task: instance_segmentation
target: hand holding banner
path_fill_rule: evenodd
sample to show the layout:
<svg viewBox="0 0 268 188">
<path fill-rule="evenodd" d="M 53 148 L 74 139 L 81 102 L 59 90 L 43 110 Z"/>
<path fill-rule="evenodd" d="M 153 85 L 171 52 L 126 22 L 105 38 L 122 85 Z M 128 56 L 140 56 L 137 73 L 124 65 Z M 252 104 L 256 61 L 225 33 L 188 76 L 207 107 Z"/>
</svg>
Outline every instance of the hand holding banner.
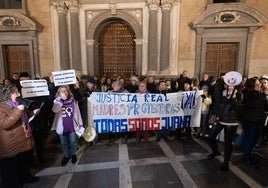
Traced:
<svg viewBox="0 0 268 188">
<path fill-rule="evenodd" d="M 142 130 L 174 129 L 184 127 L 199 127 L 200 125 L 201 106 L 202 100 L 201 96 L 203 93 L 202 89 L 199 91 L 169 93 L 165 95 L 161 94 L 151 94 L 115 93 L 111 94 L 103 92 L 93 92 L 88 99 L 89 122 L 93 125 L 98 133 L 120 132 L 124 132 Z"/>
</svg>

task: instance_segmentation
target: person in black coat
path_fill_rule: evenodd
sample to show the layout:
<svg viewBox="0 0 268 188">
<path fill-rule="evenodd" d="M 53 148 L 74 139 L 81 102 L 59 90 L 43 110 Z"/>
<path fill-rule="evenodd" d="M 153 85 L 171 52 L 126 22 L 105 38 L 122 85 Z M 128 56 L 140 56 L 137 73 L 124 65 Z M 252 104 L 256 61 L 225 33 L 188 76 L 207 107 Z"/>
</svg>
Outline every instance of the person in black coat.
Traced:
<svg viewBox="0 0 268 188">
<path fill-rule="evenodd" d="M 192 127 L 179 127 L 181 128 L 176 128 L 175 131 L 175 138 L 179 140 L 181 140 L 179 139 L 183 136 L 186 136 L 187 138 L 191 138 L 192 133 L 191 128 Z M 192 91 L 193 91 L 192 84 L 192 80 L 189 78 L 188 78 L 184 80 L 183 89 L 184 90 L 179 90 L 179 92 Z M 183 133 L 184 131 L 184 135 Z"/>
<path fill-rule="evenodd" d="M 184 83 L 189 80 L 188 73 L 185 69 L 177 80 L 178 85 L 178 89 L 179 91 L 184 90 Z"/>
<path fill-rule="evenodd" d="M 167 93 L 170 93 L 170 89 L 169 91 L 166 87 L 166 82 L 163 80 L 159 82 L 159 85 L 157 90 L 156 93 L 162 94 L 166 96 Z M 156 141 L 160 141 L 162 137 L 166 142 L 168 139 L 168 129 L 160 129 L 162 130 L 157 130 L 157 137 Z"/>
<path fill-rule="evenodd" d="M 156 93 L 157 85 L 155 82 L 154 77 L 152 76 L 148 76 L 147 81 L 147 89 L 149 93 Z"/>
<path fill-rule="evenodd" d="M 226 89 L 222 93 L 222 97 L 220 102 L 220 106 L 221 106 L 218 114 L 217 115 L 218 120 L 218 124 L 214 126 L 208 138 L 210 147 L 212 151 L 212 153 L 208 155 L 208 159 L 212 159 L 213 158 L 220 155 L 220 152 L 218 151 L 216 138 L 219 133 L 224 129 L 224 142 L 225 146 L 224 151 L 224 160 L 221 166 L 221 170 L 225 171 L 229 169 L 229 161 L 231 157 L 232 149 L 232 141 L 236 131 L 238 124 L 239 126 L 240 115 L 239 117 L 241 102 L 241 96 L 239 92 L 233 87 L 235 86 L 230 86 L 226 85 Z"/>
<path fill-rule="evenodd" d="M 130 79 L 130 83 L 126 85 L 125 89 L 130 93 L 136 93 L 136 92 L 139 88 L 139 82 L 138 77 L 134 76 L 133 75 Z"/>
<path fill-rule="evenodd" d="M 221 86 L 222 85 L 217 82 L 217 77 L 215 76 L 210 76 L 209 79 L 209 90 L 208 92 L 212 99 L 212 103 L 210 107 L 210 116 L 215 115 L 219 113 L 220 105 L 219 101 L 220 102 L 222 98 L 222 94 L 223 90 Z"/>
<path fill-rule="evenodd" d="M 53 79 L 48 77 L 41 78 L 46 80 L 48 85 L 49 95 L 47 96 L 42 96 L 29 98 L 29 99 L 39 103 L 42 103 L 42 107 L 39 114 L 36 115 L 34 119 L 30 122 L 30 124 L 32 128 L 32 132 L 35 142 L 35 146 L 37 157 L 39 164 L 43 164 L 46 160 L 44 154 L 45 156 L 44 150 L 45 152 L 45 144 L 49 134 L 53 119 L 54 119 L 54 114 L 52 111 L 53 102 L 56 91 L 58 87 L 55 87 Z"/>
<path fill-rule="evenodd" d="M 244 133 L 244 136 L 242 144 L 243 152 L 243 161 L 249 166 L 253 168 L 257 168 L 257 165 L 251 155 L 253 149 L 260 134 L 263 124 L 264 126 L 266 116 L 264 111 L 268 111 L 268 100 L 264 93 L 262 92 L 261 91 L 261 85 L 258 79 L 259 78 L 254 77 L 253 78 L 249 78 L 246 82 L 245 87 L 246 87 L 244 91 L 243 91 L 242 114 L 242 125 Z"/>
</svg>

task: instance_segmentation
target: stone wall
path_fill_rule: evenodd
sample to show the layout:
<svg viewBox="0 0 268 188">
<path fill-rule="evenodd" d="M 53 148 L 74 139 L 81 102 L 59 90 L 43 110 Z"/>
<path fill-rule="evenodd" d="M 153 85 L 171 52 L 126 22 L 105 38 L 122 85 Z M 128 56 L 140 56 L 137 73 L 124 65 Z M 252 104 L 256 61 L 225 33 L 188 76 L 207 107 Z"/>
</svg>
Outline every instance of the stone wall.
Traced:
<svg viewBox="0 0 268 188">
<path fill-rule="evenodd" d="M 266 23 L 263 27 L 259 29 L 255 32 L 253 37 L 251 53 L 250 57 L 250 61 L 249 76 L 259 76 L 263 74 L 268 74 L 268 27 L 268 23 Z M 257 0 L 259 1 L 251 0 L 247 0 L 247 4 L 253 7 L 261 12 L 266 16 L 268 17 L 268 1 L 266 0 Z"/>
<path fill-rule="evenodd" d="M 48 76 L 53 70 L 54 65 L 54 61 L 53 56 L 54 56 L 52 32 L 51 23 L 51 19 L 50 4 L 48 0 L 27 0 L 27 4 L 28 12 L 31 18 L 38 21 L 43 27 L 43 30 L 38 34 L 39 56 L 40 68 L 41 76 Z"/>
<path fill-rule="evenodd" d="M 189 74 L 192 75 L 194 74 L 195 58 L 195 49 L 196 45 L 195 36 L 195 31 L 190 29 L 189 23 L 199 16 L 206 8 L 207 0 L 196 0 L 186 1 L 182 0 L 181 5 L 180 24 L 180 28 L 179 35 L 180 33 L 179 44 L 179 61 L 178 59 L 179 74 L 184 70 L 188 70 Z M 249 76 L 259 76 L 263 74 L 267 74 L 268 66 L 268 55 L 267 51 L 268 47 L 268 23 L 266 23 L 253 34 L 252 48 L 250 50 L 250 57 Z M 256 9 L 266 16 L 268 17 L 268 0 L 257 0 L 259 1 L 251 0 L 244 0 L 243 2 Z"/>
<path fill-rule="evenodd" d="M 189 74 L 193 76 L 195 68 L 195 61 L 196 35 L 195 30 L 192 30 L 189 26 L 190 23 L 200 15 L 206 8 L 207 0 L 181 0 L 181 6 L 180 15 L 178 15 L 179 32 L 179 41 L 173 41 L 179 43 L 178 54 L 179 52 L 178 61 L 178 75 L 184 70 L 188 70 Z M 44 76 L 49 75 L 54 69 L 54 56 L 53 41 L 51 17 L 51 11 L 50 4 L 48 0 L 27 0 L 27 4 L 28 12 L 31 17 L 36 20 L 44 26 L 43 30 L 38 34 L 39 51 L 40 67 L 41 75 Z M 254 34 L 252 44 L 250 59 L 249 76 L 258 76 L 262 74 L 267 74 L 268 64 L 268 55 L 267 51 L 268 47 L 268 22 L 263 27 L 258 29 Z M 244 2 L 258 10 L 268 17 L 268 0 L 244 0 Z M 86 0 L 80 1 L 84 3 L 87 1 Z"/>
</svg>

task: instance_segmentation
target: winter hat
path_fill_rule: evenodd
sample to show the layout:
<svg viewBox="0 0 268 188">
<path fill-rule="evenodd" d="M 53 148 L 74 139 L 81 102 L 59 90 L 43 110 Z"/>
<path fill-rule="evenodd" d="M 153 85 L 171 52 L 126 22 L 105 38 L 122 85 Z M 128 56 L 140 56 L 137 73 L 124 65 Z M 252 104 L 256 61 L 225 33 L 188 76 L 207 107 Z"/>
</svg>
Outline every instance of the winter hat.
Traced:
<svg viewBox="0 0 268 188">
<path fill-rule="evenodd" d="M 190 85 L 192 84 L 192 80 L 190 78 L 186 78 L 188 79 L 185 79 L 184 83 L 186 83 Z"/>
<path fill-rule="evenodd" d="M 205 89 L 208 90 L 210 88 L 206 85 L 203 85 L 201 89 Z"/>
<path fill-rule="evenodd" d="M 94 84 L 94 86 L 96 82 L 94 78 L 92 77 L 90 77 L 87 82 L 90 83 Z"/>
</svg>

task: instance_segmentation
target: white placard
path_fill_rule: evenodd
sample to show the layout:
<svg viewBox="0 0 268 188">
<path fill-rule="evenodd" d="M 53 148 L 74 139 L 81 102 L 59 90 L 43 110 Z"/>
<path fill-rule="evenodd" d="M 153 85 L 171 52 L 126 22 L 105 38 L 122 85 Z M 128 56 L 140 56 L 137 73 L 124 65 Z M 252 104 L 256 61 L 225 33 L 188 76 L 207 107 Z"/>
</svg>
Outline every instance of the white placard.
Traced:
<svg viewBox="0 0 268 188">
<path fill-rule="evenodd" d="M 72 70 L 68 70 L 60 71 L 52 72 L 52 73 L 54 77 L 54 85 L 56 86 L 65 85 L 74 84 L 76 83 L 76 79 L 75 70 L 71 69 Z"/>
<path fill-rule="evenodd" d="M 41 96 L 45 96 L 49 95 L 49 92 L 47 82 L 45 79 L 42 79 L 38 80 L 28 80 L 20 81 L 20 83 L 22 87 L 21 91 L 23 98 L 34 97 Z"/>
</svg>

